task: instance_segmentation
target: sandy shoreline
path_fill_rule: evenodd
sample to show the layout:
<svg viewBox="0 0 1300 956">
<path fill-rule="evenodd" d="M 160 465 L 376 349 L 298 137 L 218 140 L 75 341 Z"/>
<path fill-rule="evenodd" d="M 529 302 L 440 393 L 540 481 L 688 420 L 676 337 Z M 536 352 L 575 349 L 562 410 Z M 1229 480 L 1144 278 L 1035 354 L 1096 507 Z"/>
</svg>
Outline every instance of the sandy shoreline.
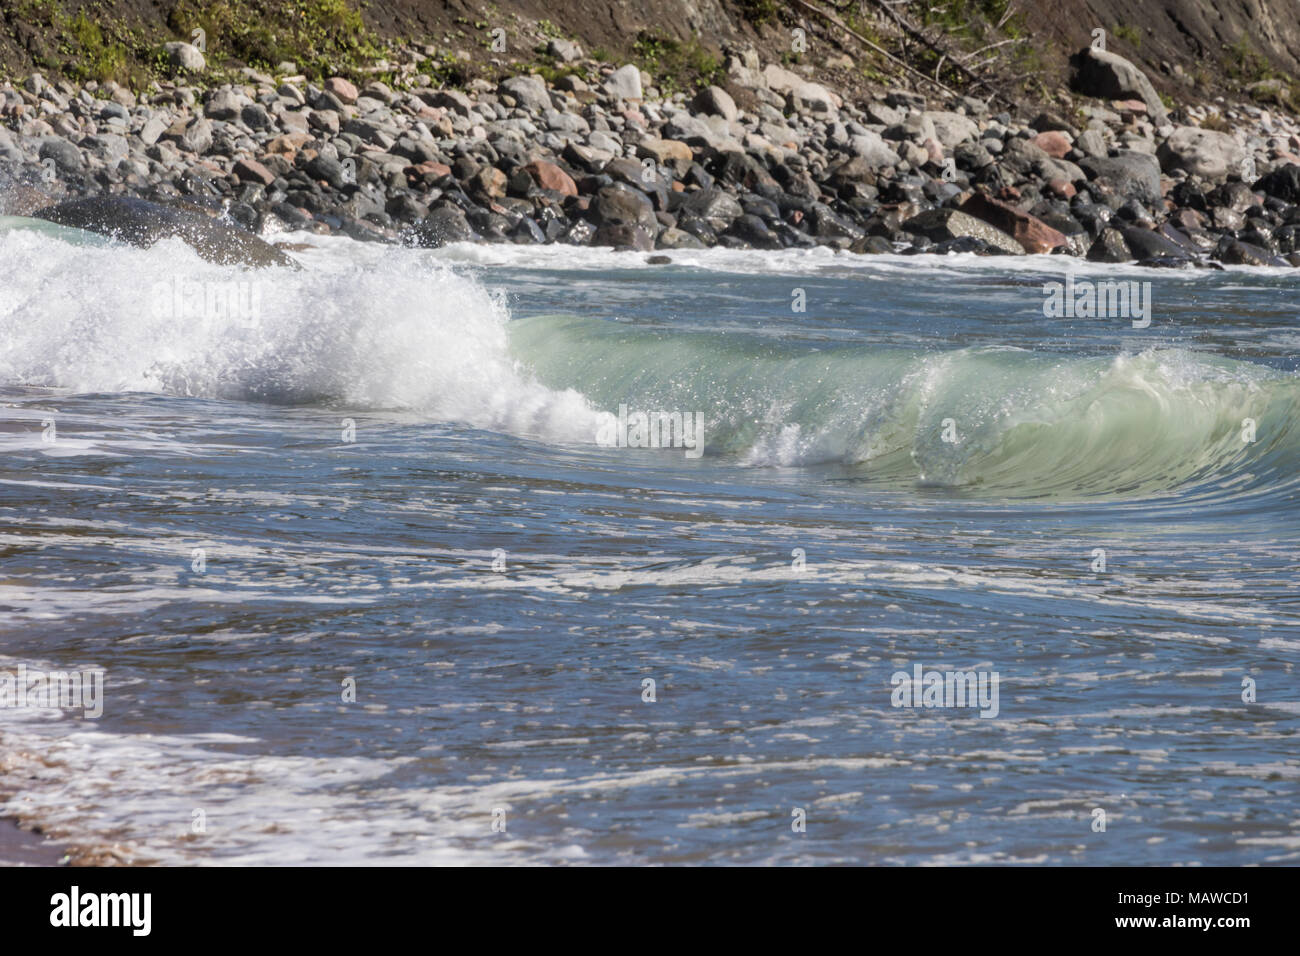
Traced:
<svg viewBox="0 0 1300 956">
<path fill-rule="evenodd" d="M 32 866 L 47 867 L 60 865 L 65 855 L 65 848 L 39 834 L 19 827 L 17 821 L 10 819 L 0 819 L 0 866 Z"/>
</svg>

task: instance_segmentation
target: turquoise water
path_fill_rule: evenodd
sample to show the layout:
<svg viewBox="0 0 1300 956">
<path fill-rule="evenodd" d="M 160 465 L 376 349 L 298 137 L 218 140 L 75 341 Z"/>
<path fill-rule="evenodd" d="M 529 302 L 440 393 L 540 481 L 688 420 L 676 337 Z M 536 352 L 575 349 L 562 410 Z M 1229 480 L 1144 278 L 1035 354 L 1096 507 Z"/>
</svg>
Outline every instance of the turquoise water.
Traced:
<svg viewBox="0 0 1300 956">
<path fill-rule="evenodd" d="M 0 708 L 0 760 L 22 789 L 0 812 L 20 813 L 69 839 L 143 859 L 200 863 L 1075 863 L 1088 865 L 1295 863 L 1300 847 L 1293 796 L 1300 767 L 1300 601 L 1296 601 L 1300 384 L 1292 276 L 1287 272 L 1080 272 L 1151 282 L 1152 325 L 1137 330 L 1127 318 L 1046 319 L 1043 283 L 1062 279 L 1057 259 L 995 260 L 708 252 L 653 266 L 636 256 L 558 248 L 454 247 L 435 254 L 314 239 L 301 274 L 249 273 L 202 264 L 182 247 L 75 249 L 45 235 L 1 234 L 0 341 L 0 667 L 105 668 L 104 716 Z M 895 674 L 916 668 L 998 675 L 996 717 L 970 707 L 897 707 Z M 704 449 L 612 447 L 594 440 L 620 408 L 702 419 Z M 202 283 L 262 282 L 254 318 L 168 313 L 152 290 L 179 277 Z"/>
</svg>

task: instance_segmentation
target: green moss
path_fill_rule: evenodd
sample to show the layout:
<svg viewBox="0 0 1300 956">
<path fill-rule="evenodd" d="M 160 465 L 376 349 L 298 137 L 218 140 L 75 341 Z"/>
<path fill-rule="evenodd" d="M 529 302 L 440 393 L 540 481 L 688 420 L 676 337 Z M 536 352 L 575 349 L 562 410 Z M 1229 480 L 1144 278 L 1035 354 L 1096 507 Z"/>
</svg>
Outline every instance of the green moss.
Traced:
<svg viewBox="0 0 1300 956">
<path fill-rule="evenodd" d="M 1114 25 L 1111 32 L 1117 38 L 1125 41 L 1135 48 L 1141 47 L 1141 35 L 1138 29 L 1121 23 Z"/>
<path fill-rule="evenodd" d="M 743 17 L 753 24 L 758 25 L 776 21 L 781 11 L 780 4 L 775 0 L 739 0 L 739 6 Z"/>
<path fill-rule="evenodd" d="M 1255 50 L 1248 35 L 1243 33 L 1238 41 L 1225 51 L 1225 67 L 1229 76 L 1243 83 L 1250 83 L 1269 78 L 1272 74 L 1267 59 Z"/>
<path fill-rule="evenodd" d="M 88 17 L 84 11 L 79 11 L 76 17 L 67 23 L 67 36 L 75 46 L 75 51 L 71 74 L 79 80 L 114 81 L 127 81 L 129 53 L 125 44 L 105 37 L 99 25 Z"/>
<path fill-rule="evenodd" d="M 102 0 L 82 4 L 74 16 L 66 15 L 61 6 L 53 0 L 15 0 L 7 17 L 12 21 L 22 21 L 38 29 L 45 40 L 33 55 L 38 68 L 82 82 L 92 80 L 103 82 L 111 80 L 138 87 L 147 82 L 150 72 L 142 61 L 147 61 L 152 39 L 138 35 L 127 24 L 108 15 Z"/>
<path fill-rule="evenodd" d="M 585 71 L 578 67 L 571 64 L 565 64 L 557 65 L 548 57 L 544 55 L 544 50 L 539 50 L 537 58 L 528 67 L 529 72 L 542 76 L 549 84 L 553 84 L 565 76 L 576 75 L 585 80 L 586 76 Z"/>
<path fill-rule="evenodd" d="M 336 74 L 353 75 L 359 67 L 384 55 L 384 44 L 367 29 L 358 10 L 350 6 L 346 0 L 181 0 L 168 16 L 168 25 L 180 36 L 189 37 L 195 28 L 205 29 L 210 63 L 235 61 L 267 72 L 283 61 L 293 61 L 304 75 L 317 80 Z"/>
<path fill-rule="evenodd" d="M 642 31 L 633 45 L 633 61 L 652 76 L 661 92 L 666 95 L 682 90 L 713 84 L 721 81 L 724 73 L 721 59 L 693 37 L 685 42 L 647 31 Z"/>
</svg>

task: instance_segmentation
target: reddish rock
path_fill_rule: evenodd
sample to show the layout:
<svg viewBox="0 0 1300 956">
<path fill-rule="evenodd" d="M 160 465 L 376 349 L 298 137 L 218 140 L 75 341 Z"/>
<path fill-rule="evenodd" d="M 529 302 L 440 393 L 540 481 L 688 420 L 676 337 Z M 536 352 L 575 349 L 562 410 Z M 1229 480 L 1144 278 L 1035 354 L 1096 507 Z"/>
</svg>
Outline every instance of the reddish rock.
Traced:
<svg viewBox="0 0 1300 956">
<path fill-rule="evenodd" d="M 343 78 L 338 76 L 327 79 L 324 85 L 324 89 L 336 97 L 344 104 L 355 104 L 358 98 L 358 91 L 354 84 Z"/>
<path fill-rule="evenodd" d="M 1028 254 L 1045 253 L 1068 243 L 1067 237 L 1035 217 L 1012 206 L 984 194 L 976 193 L 961 206 L 961 211 L 982 220 L 1009 234 L 1017 240 Z"/>
<path fill-rule="evenodd" d="M 557 165 L 541 160 L 533 160 L 523 167 L 524 171 L 530 175 L 540 188 L 555 191 L 567 196 L 578 196 L 578 189 L 572 177 Z"/>
<path fill-rule="evenodd" d="M 452 173 L 450 166 L 432 161 L 426 161 L 408 168 L 408 177 L 410 175 L 409 170 L 414 170 L 417 176 L 430 176 L 435 179 L 439 179 Z"/>
<path fill-rule="evenodd" d="M 274 174 L 262 163 L 249 159 L 240 159 L 233 165 L 233 171 L 243 183 L 259 182 L 265 186 L 271 185 L 275 178 Z"/>
<path fill-rule="evenodd" d="M 310 134 L 298 132 L 284 134 L 273 138 L 266 144 L 265 150 L 267 153 L 293 155 L 313 138 Z"/>
<path fill-rule="evenodd" d="M 1062 132 L 1053 130 L 1040 133 L 1032 138 L 1031 142 L 1046 152 L 1053 158 L 1062 159 L 1071 152 L 1073 146 L 1068 136 Z"/>
<path fill-rule="evenodd" d="M 485 196 L 491 199 L 503 198 L 506 194 L 507 178 L 504 172 L 488 165 L 470 179 L 469 184 L 472 189 L 479 191 Z"/>
<path fill-rule="evenodd" d="M 1147 105 L 1141 100 L 1115 100 L 1112 104 L 1113 108 L 1122 113 L 1147 114 Z"/>
<path fill-rule="evenodd" d="M 1170 221 L 1177 227 L 1185 232 L 1202 228 L 1204 224 L 1204 217 L 1199 211 L 1187 207 L 1183 207 L 1174 212 Z"/>
<path fill-rule="evenodd" d="M 1047 191 L 1058 199 L 1068 200 L 1072 198 L 1077 194 L 1077 190 L 1071 182 L 1063 179 L 1052 179 L 1047 184 Z"/>
<path fill-rule="evenodd" d="M 999 191 L 998 198 L 1006 202 L 1013 202 L 1021 198 L 1021 194 L 1018 188 L 1012 185 L 1005 185 Z"/>
<path fill-rule="evenodd" d="M 934 138 L 930 137 L 924 141 L 923 146 L 927 154 L 929 163 L 938 166 L 944 165 L 945 158 L 942 145 Z"/>
</svg>

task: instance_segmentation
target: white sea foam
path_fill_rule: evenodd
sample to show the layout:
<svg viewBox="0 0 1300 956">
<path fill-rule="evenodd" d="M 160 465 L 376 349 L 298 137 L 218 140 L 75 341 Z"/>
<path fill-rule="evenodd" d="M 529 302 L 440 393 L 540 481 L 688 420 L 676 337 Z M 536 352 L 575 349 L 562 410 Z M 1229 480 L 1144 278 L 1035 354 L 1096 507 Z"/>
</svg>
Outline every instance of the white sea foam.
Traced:
<svg viewBox="0 0 1300 956">
<path fill-rule="evenodd" d="M 330 403 L 347 408 L 412 410 L 428 418 L 556 441 L 589 441 L 595 432 L 595 414 L 576 391 L 541 386 L 507 353 L 507 312 L 502 302 L 477 282 L 417 253 L 352 258 L 339 247 L 310 259 L 306 270 L 252 270 L 207 264 L 179 241 L 164 241 L 147 250 L 122 247 L 84 248 L 31 232 L 0 232 L 0 256 L 7 277 L 0 289 L 0 383 L 57 387 L 81 393 L 145 391 L 212 398 L 288 403 Z M 260 283 L 260 312 L 254 321 L 217 314 L 156 315 L 153 289 L 172 286 L 178 279 L 186 283 Z"/>
</svg>

